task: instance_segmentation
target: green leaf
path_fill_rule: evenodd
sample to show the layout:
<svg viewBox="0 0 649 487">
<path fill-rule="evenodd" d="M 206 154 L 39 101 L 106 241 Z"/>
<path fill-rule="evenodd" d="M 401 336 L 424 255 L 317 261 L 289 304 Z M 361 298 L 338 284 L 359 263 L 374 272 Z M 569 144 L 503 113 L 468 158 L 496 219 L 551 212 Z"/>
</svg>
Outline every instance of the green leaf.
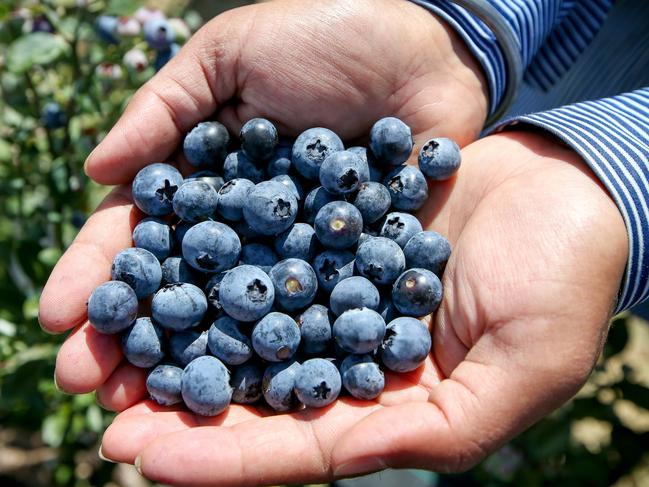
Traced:
<svg viewBox="0 0 649 487">
<path fill-rule="evenodd" d="M 61 256 L 62 255 L 59 249 L 55 248 L 44 248 L 39 252 L 38 256 L 38 260 L 44 264 L 49 267 L 53 267 Z"/>
<path fill-rule="evenodd" d="M 103 430 L 103 419 L 102 414 L 100 409 L 97 405 L 93 404 L 87 408 L 86 413 L 86 424 L 89 429 L 94 432 L 99 433 Z"/>
<path fill-rule="evenodd" d="M 11 337 L 15 336 L 16 332 L 16 325 L 13 323 L 4 319 L 0 318 L 0 335 Z"/>
<path fill-rule="evenodd" d="M 2 162 L 7 163 L 11 161 L 12 155 L 12 145 L 8 142 L 6 140 L 0 139 L 0 162 Z"/>
<path fill-rule="evenodd" d="M 23 306 L 23 313 L 26 320 L 37 318 L 38 316 L 39 299 L 38 296 L 31 296 L 24 301 Z"/>
<path fill-rule="evenodd" d="M 44 443 L 55 448 L 60 446 L 63 441 L 65 432 L 68 422 L 69 411 L 68 408 L 61 408 L 59 411 L 52 415 L 45 418 L 42 427 L 42 438 Z"/>
<path fill-rule="evenodd" d="M 44 32 L 35 32 L 20 37 L 10 45 L 7 51 L 6 62 L 8 69 L 15 73 L 24 73 L 28 71 L 35 65 L 43 65 L 51 63 L 55 61 L 67 51 L 68 45 L 62 37 L 52 34 Z"/>
<path fill-rule="evenodd" d="M 108 15 L 124 16 L 128 16 L 132 14 L 141 6 L 142 2 L 139 0 L 110 0 L 108 4 L 104 13 Z"/>
</svg>

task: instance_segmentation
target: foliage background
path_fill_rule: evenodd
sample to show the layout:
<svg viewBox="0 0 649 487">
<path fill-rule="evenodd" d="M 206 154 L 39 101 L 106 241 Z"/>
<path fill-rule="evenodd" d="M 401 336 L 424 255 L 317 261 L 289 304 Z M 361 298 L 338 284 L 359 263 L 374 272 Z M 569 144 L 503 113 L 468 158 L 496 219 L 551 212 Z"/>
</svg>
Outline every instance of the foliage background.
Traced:
<svg viewBox="0 0 649 487">
<path fill-rule="evenodd" d="M 123 64 L 124 53 L 134 47 L 144 50 L 152 64 L 155 56 L 139 36 L 123 38 L 117 45 L 101 42 L 92 27 L 98 14 L 131 15 L 141 3 L 133 0 L 49 0 L 45 1 L 3 0 L 0 6 L 0 298 L 0 486 L 130 486 L 148 485 L 132 468 L 103 462 L 96 456 L 101 434 L 113 416 L 96 405 L 93 395 L 68 396 L 57 391 L 52 381 L 55 354 L 64 337 L 45 335 L 37 324 L 38 295 L 51 269 L 89 214 L 107 191 L 86 179 L 81 167 L 87 155 L 109 129 L 136 88 L 154 73 L 152 66 L 138 73 Z M 438 476 L 424 472 L 386 473 L 339 484 L 344 485 L 594 485 L 649 485 L 649 328 L 637 318 L 622 316 L 615 320 L 603 358 L 583 391 L 572 401 L 468 473 L 454 476 Z M 206 0 L 193 2 L 154 2 L 172 17 L 183 17 L 190 26 L 198 24 L 197 8 L 206 19 L 243 1 L 212 2 Z M 40 116 L 48 102 L 57 102 L 65 114 L 62 128 L 47 128 Z M 40 21 L 52 25 L 52 32 L 31 32 Z"/>
</svg>

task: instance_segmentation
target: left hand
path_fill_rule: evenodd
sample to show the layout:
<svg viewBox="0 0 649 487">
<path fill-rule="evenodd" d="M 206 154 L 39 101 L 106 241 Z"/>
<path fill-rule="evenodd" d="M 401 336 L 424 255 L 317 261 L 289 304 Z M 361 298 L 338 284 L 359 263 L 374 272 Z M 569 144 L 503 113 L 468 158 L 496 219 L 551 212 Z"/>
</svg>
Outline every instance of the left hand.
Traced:
<svg viewBox="0 0 649 487">
<path fill-rule="evenodd" d="M 456 178 L 434 187 L 431 200 L 420 216 L 425 226 L 449 236 L 454 249 L 444 276 L 445 298 L 432 323 L 434 349 L 423 367 L 406 375 L 387 374 L 387 389 L 374 403 L 344 398 L 325 408 L 273 416 L 253 407 L 233 405 L 221 417 L 201 418 L 183 410 L 170 411 L 145 401 L 121 413 L 103 436 L 103 455 L 116 461 L 137 462 L 144 476 L 163 483 L 189 485 L 252 485 L 327 481 L 340 476 L 356 475 L 391 467 L 415 467 L 443 471 L 464 471 L 571 397 L 584 384 L 605 342 L 609 318 L 626 264 L 628 244 L 623 220 L 613 201 L 578 155 L 548 137 L 532 133 L 510 132 L 482 139 L 463 150 L 463 165 Z M 137 397 L 115 378 L 114 386 L 102 395 L 102 402 L 118 407 Z"/>
</svg>

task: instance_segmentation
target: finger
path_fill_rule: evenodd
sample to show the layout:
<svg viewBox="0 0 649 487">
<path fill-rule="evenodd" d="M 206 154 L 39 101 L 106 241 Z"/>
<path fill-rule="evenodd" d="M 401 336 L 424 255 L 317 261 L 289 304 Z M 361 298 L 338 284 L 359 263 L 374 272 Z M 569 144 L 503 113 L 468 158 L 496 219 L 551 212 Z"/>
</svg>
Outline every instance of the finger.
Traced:
<svg viewBox="0 0 649 487">
<path fill-rule="evenodd" d="M 123 360 L 118 366 L 104 384 L 99 387 L 96 392 L 97 402 L 106 409 L 112 411 L 121 411 L 130 407 L 146 397 L 147 393 L 146 386 L 146 380 L 149 371 L 135 366 Z"/>
<path fill-rule="evenodd" d="M 60 333 L 83 323 L 87 317 L 87 302 L 92 291 L 100 284 L 110 279 L 110 268 L 113 257 L 121 250 L 132 245 L 131 236 L 132 230 L 141 217 L 140 212 L 133 207 L 129 188 L 119 187 L 112 191 L 88 220 L 72 244 L 61 258 L 52 272 L 42 292 L 39 310 L 39 322 L 47 332 Z"/>
<path fill-rule="evenodd" d="M 105 432 L 102 441 L 102 452 L 105 457 L 117 462 L 133 463 L 137 455 L 152 441 L 168 434 L 203 426 L 231 426 L 248 420 L 260 418 L 260 414 L 253 407 L 234 405 L 227 409 L 224 413 L 214 417 L 205 417 L 194 414 L 188 411 L 177 411 L 157 412 L 153 414 L 131 415 L 120 419 L 121 413 Z"/>
<path fill-rule="evenodd" d="M 199 122 L 211 116 L 221 104 L 235 94 L 235 79 L 234 66 L 238 55 L 237 36 L 230 34 L 229 13 L 216 18 L 197 32 L 168 64 L 135 94 L 124 113 L 109 133 L 86 160 L 85 171 L 93 179 L 103 184 L 118 184 L 130 181 L 138 170 L 148 164 L 166 160 L 176 149 L 185 133 Z"/>
<path fill-rule="evenodd" d="M 122 411 L 114 418 L 113 422 L 114 422 L 134 416 L 146 415 L 154 413 L 164 412 L 181 411 L 185 409 L 182 403 L 175 404 L 170 406 L 163 406 L 153 400 L 149 399 L 140 402 Z"/>
<path fill-rule="evenodd" d="M 150 479 L 166 484 L 199 485 L 267 485 L 324 481 L 331 478 L 330 453 L 337 440 L 355 423 L 381 406 L 374 403 L 343 399 L 326 408 L 318 410 L 305 410 L 297 413 L 272 416 L 243 422 L 231 427 L 201 427 L 170 434 L 153 441 L 140 454 L 138 462 L 143 475 Z"/>
<path fill-rule="evenodd" d="M 121 343 L 118 335 L 110 335 L 99 333 L 90 324 L 86 323 L 73 332 L 62 345 L 57 355 L 55 371 L 55 381 L 58 388 L 63 391 L 72 394 L 80 394 L 93 391 L 106 381 L 122 359 Z"/>
</svg>

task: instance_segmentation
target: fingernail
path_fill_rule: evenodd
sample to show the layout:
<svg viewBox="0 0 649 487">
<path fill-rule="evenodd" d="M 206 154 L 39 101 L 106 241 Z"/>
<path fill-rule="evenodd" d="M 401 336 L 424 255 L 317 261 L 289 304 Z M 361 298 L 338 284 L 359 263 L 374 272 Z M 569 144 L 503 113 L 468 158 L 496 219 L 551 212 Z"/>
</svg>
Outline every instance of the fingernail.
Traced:
<svg viewBox="0 0 649 487">
<path fill-rule="evenodd" d="M 362 459 L 354 460 L 341 465 L 334 470 L 334 478 L 341 478 L 358 476 L 386 469 L 389 466 L 380 458 L 371 457 Z"/>
<path fill-rule="evenodd" d="M 106 462 L 113 463 L 117 463 L 109 459 L 104 456 L 102 451 L 103 445 L 100 445 L 98 452 L 98 455 L 101 460 Z"/>
<path fill-rule="evenodd" d="M 143 475 L 141 467 L 141 456 L 139 455 L 135 458 L 134 465 L 137 471 L 140 475 Z"/>
<path fill-rule="evenodd" d="M 83 170 L 86 175 L 88 174 L 88 170 L 89 162 L 95 150 L 93 149 L 84 162 Z"/>
<path fill-rule="evenodd" d="M 64 393 L 64 392 L 60 387 L 58 384 L 56 374 L 56 369 L 55 369 L 53 377 L 53 382 L 55 387 L 58 392 Z"/>
</svg>

